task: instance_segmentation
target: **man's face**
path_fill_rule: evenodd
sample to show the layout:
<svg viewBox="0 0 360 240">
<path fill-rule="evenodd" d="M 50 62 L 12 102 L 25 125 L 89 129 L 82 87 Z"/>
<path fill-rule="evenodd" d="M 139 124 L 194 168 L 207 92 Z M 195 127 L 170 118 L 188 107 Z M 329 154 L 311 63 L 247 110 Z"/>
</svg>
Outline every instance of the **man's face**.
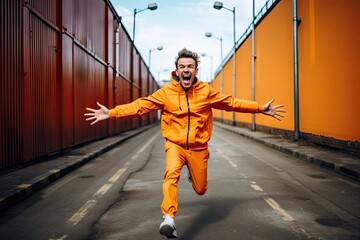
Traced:
<svg viewBox="0 0 360 240">
<path fill-rule="evenodd" d="M 197 76 L 198 71 L 196 67 L 196 64 L 194 59 L 190 58 L 180 58 L 178 61 L 176 71 L 180 81 L 180 83 L 185 90 L 187 90 L 193 85 L 196 74 Z"/>
</svg>

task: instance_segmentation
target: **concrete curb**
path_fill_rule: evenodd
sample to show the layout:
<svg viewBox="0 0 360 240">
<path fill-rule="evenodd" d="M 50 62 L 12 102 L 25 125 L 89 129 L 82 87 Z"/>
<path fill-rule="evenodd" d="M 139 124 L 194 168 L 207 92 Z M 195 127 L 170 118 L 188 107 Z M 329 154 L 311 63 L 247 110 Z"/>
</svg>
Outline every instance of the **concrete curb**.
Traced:
<svg viewBox="0 0 360 240">
<path fill-rule="evenodd" d="M 356 181 L 360 181 L 360 159 L 349 155 L 331 150 L 316 148 L 312 147 L 302 146 L 297 143 L 282 139 L 273 135 L 260 132 L 254 132 L 248 129 L 227 125 L 219 123 L 214 124 L 219 127 L 238 134 L 265 145 L 277 150 L 291 155 L 295 157 L 315 164 L 333 171 L 344 176 L 351 178 Z"/>
<path fill-rule="evenodd" d="M 0 213 L 37 192 L 51 183 L 55 181 L 104 153 L 110 150 L 125 141 L 151 128 L 154 125 L 150 125 L 134 130 L 128 131 L 116 136 L 93 142 L 82 147 L 77 148 L 70 152 L 60 156 L 54 159 L 29 166 L 4 175 L 0 177 L 1 184 L 0 191 Z"/>
</svg>

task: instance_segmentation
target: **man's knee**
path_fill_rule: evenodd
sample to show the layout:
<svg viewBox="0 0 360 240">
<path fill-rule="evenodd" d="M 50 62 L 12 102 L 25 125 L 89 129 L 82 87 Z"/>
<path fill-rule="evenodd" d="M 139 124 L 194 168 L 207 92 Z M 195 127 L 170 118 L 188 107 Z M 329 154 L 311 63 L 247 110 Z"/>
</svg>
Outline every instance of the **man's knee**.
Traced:
<svg viewBox="0 0 360 240">
<path fill-rule="evenodd" d="M 207 186 L 205 186 L 198 188 L 200 187 L 197 188 L 193 186 L 193 187 L 195 191 L 198 195 L 204 195 L 205 194 L 207 190 Z"/>
</svg>

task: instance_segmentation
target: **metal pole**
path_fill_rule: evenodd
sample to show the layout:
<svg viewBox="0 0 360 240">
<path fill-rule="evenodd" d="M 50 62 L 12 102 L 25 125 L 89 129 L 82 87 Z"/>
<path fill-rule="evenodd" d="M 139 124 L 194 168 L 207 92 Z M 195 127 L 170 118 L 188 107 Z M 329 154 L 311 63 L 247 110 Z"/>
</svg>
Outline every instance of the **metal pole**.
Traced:
<svg viewBox="0 0 360 240">
<path fill-rule="evenodd" d="M 255 19 L 255 0 L 253 0 L 253 4 L 252 19 L 252 101 L 255 101 L 255 27 L 254 23 Z M 251 127 L 252 131 L 255 131 L 255 114 L 252 114 L 252 125 Z"/>
<path fill-rule="evenodd" d="M 149 50 L 149 63 L 148 68 L 149 66 L 149 71 L 150 73 L 151 59 L 151 54 L 152 50 L 150 48 Z"/>
<path fill-rule="evenodd" d="M 133 20 L 133 44 L 135 41 L 135 21 L 136 13 L 136 9 L 134 9 L 134 13 L 133 17 L 134 15 Z"/>
<path fill-rule="evenodd" d="M 293 37 L 294 65 L 294 140 L 298 141 L 300 137 L 299 122 L 299 90 L 298 85 L 299 87 L 298 74 L 298 26 L 298 22 L 299 20 L 297 14 L 297 0 L 293 0 Z"/>
<path fill-rule="evenodd" d="M 223 92 L 223 47 L 222 36 L 220 37 L 221 49 L 221 66 L 220 81 L 220 92 Z M 223 122 L 223 110 L 221 110 L 220 113 L 221 122 Z"/>
<path fill-rule="evenodd" d="M 233 97 L 236 97 L 236 43 L 235 20 L 235 7 L 233 7 L 233 34 L 234 39 L 233 54 L 233 71 L 232 76 L 233 74 L 232 81 L 232 93 Z M 234 112 L 232 112 L 232 126 L 235 126 L 236 124 L 236 113 Z"/>
</svg>

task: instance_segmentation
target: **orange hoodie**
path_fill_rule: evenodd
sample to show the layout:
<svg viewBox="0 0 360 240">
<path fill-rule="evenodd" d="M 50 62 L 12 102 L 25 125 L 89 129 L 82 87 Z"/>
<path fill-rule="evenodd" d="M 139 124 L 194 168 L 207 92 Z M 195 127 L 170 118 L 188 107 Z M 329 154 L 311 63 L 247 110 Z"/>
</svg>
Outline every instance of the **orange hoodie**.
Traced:
<svg viewBox="0 0 360 240">
<path fill-rule="evenodd" d="M 207 83 L 197 80 L 189 90 L 185 91 L 181 86 L 176 76 L 172 76 L 169 83 L 165 85 L 150 96 L 140 98 L 128 104 L 119 105 L 109 111 L 110 117 L 129 117 L 140 116 L 148 112 L 161 109 L 161 124 L 162 134 L 165 139 L 177 144 L 187 149 L 202 149 L 206 148 L 212 132 L 213 122 L 212 108 L 221 110 L 251 113 L 261 113 L 264 107 L 256 102 L 243 100 L 221 93 L 213 88 Z"/>
</svg>

